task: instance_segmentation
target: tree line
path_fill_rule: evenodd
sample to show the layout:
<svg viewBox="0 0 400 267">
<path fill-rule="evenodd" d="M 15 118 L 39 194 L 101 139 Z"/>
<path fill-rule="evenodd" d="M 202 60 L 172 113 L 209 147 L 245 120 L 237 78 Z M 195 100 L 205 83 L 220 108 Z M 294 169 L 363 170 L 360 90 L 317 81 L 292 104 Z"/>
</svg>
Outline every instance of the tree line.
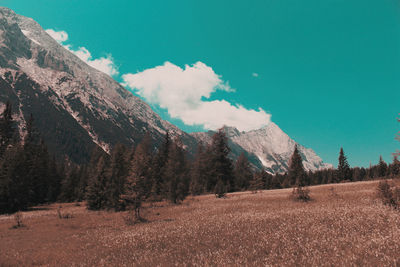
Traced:
<svg viewBox="0 0 400 267">
<path fill-rule="evenodd" d="M 162 143 L 158 148 L 153 145 L 151 135 L 146 135 L 135 147 L 127 147 L 121 144 L 115 145 L 109 154 L 99 147 L 94 148 L 88 164 L 76 165 L 67 159 L 59 161 L 50 155 L 34 124 L 34 119 L 32 114 L 26 123 L 26 133 L 21 139 L 12 115 L 12 106 L 8 102 L 0 120 L 0 213 L 7 213 L 25 209 L 42 203 L 82 201 L 86 199 L 88 209 L 95 210 L 106 209 L 119 211 L 129 208 L 135 211 L 135 216 L 140 217 L 140 209 L 143 202 L 166 200 L 172 203 L 180 203 L 189 195 L 198 195 L 212 192 L 218 197 L 223 197 L 229 192 L 249 190 L 276 189 L 288 187 L 373 179 L 378 177 L 399 175 L 400 165 L 395 156 L 393 163 L 388 165 L 380 158 L 379 164 L 368 168 L 350 168 L 342 148 L 339 157 L 338 169 L 321 170 L 313 172 L 306 172 L 302 163 L 302 158 L 296 146 L 290 161 L 288 173 L 272 175 L 263 170 L 256 172 L 243 152 L 235 162 L 230 157 L 230 151 L 227 138 L 221 128 L 213 136 L 210 144 L 199 143 L 194 156 L 190 157 L 179 138 L 171 138 L 167 132 Z"/>
</svg>

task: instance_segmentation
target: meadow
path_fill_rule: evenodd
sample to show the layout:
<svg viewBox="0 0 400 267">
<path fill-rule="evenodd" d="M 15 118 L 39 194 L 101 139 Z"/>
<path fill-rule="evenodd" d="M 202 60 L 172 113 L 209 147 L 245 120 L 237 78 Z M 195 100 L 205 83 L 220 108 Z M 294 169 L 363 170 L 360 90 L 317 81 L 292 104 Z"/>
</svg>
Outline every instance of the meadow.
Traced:
<svg viewBox="0 0 400 267">
<path fill-rule="evenodd" d="M 38 207 L 32 211 L 22 212 L 22 223 L 26 226 L 14 229 L 15 215 L 0 215 L 0 266 L 130 266 L 134 265 L 147 266 L 301 266 L 400 266 L 400 212 L 383 205 L 376 195 L 377 181 L 360 182 L 314 186 L 309 188 L 312 201 L 307 203 L 295 202 L 289 198 L 292 189 L 261 191 L 257 193 L 245 192 L 228 194 L 226 199 L 218 199 L 213 195 L 189 197 L 181 204 L 177 205 L 161 202 L 148 205 L 142 213 L 148 222 L 131 225 L 125 224 L 126 212 L 87 211 L 84 203 L 60 203 Z M 59 219 L 58 212 L 65 216 L 69 215 L 73 218 Z"/>
</svg>

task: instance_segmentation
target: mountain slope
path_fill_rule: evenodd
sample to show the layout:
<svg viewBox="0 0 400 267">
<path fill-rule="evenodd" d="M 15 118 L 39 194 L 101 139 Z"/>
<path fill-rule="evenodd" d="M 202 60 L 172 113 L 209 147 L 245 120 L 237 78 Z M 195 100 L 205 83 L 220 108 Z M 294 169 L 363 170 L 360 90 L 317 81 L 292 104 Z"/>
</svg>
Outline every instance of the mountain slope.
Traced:
<svg viewBox="0 0 400 267">
<path fill-rule="evenodd" d="M 145 103 L 107 75 L 89 66 L 50 37 L 34 20 L 15 14 L 12 10 L 5 8 L 0 8 L 0 79 L 1 83 L 0 102 L 4 104 L 7 99 L 11 99 L 20 129 L 23 134 L 25 120 L 31 112 L 35 115 L 38 128 L 49 145 L 51 152 L 59 154 L 61 151 L 76 162 L 81 162 L 87 160 L 89 151 L 97 144 L 107 151 L 117 143 L 132 145 L 139 142 L 146 133 L 150 134 L 157 145 L 167 130 L 174 136 L 179 136 L 188 147 L 195 147 L 196 140 L 170 123 L 163 120 Z M 71 148 L 65 151 L 65 142 L 76 143 L 77 148 Z M 61 133 L 65 138 L 59 137 Z"/>
</svg>

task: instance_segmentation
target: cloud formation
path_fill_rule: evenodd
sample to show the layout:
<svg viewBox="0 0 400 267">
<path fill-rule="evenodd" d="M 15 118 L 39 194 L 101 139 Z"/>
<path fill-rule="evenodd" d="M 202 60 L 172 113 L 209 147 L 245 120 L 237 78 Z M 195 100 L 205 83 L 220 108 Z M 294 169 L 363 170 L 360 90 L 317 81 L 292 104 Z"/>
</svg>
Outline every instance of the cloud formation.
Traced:
<svg viewBox="0 0 400 267">
<path fill-rule="evenodd" d="M 74 54 L 79 58 L 90 66 L 111 76 L 114 76 L 119 74 L 118 70 L 111 55 L 109 54 L 105 57 L 101 57 L 93 60 L 91 53 L 84 47 L 79 47 L 75 51 L 70 44 L 64 44 L 68 39 L 68 34 L 64 31 L 56 31 L 52 29 L 47 29 L 46 32 L 54 39 L 65 48 Z"/>
<path fill-rule="evenodd" d="M 201 62 L 197 62 L 191 66 L 187 65 L 183 68 L 166 61 L 163 65 L 152 68 L 133 74 L 131 73 L 122 75 L 123 85 L 129 87 L 151 104 L 155 104 L 166 109 L 172 118 L 178 118 L 188 125 L 202 125 L 206 129 L 218 129 L 224 125 L 237 127 L 239 130 L 244 131 L 261 128 L 269 123 L 271 115 L 266 113 L 262 108 L 257 109 L 259 110 L 247 109 L 241 105 L 232 104 L 225 100 L 219 100 L 207 101 L 213 93 L 219 90 L 230 92 L 234 91 L 227 82 L 221 81 L 221 76 L 217 75 L 212 68 Z"/>
</svg>

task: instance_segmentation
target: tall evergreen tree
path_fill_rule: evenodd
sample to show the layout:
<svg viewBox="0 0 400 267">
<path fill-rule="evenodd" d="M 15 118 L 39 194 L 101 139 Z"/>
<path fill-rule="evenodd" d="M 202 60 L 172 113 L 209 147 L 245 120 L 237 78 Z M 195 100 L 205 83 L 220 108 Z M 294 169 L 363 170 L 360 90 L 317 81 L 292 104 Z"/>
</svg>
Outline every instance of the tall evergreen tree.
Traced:
<svg viewBox="0 0 400 267">
<path fill-rule="evenodd" d="M 105 156 L 100 156 L 95 169 L 93 170 L 91 175 L 90 175 L 86 192 L 87 205 L 88 209 L 93 210 L 97 210 L 104 209 L 107 205 L 108 201 L 107 194 L 107 164 L 107 160 Z"/>
<path fill-rule="evenodd" d="M 386 163 L 383 159 L 381 155 L 379 160 L 378 167 L 378 177 L 385 177 L 387 173 L 387 168 L 388 168 Z"/>
<path fill-rule="evenodd" d="M 129 174 L 126 179 L 124 190 L 124 193 L 120 197 L 124 204 L 124 205 L 133 210 L 136 220 L 141 220 L 140 212 L 143 202 L 150 196 L 151 188 L 149 185 L 149 180 L 151 179 L 152 169 L 151 137 L 147 134 L 145 137 L 135 150 L 134 155 L 130 163 L 130 167 Z"/>
<path fill-rule="evenodd" d="M 153 178 L 152 185 L 152 190 L 151 192 L 153 199 L 157 199 L 161 196 L 162 192 L 162 186 L 164 182 L 165 172 L 165 166 L 168 160 L 171 146 L 171 139 L 169 133 L 170 132 L 166 132 L 163 143 L 162 144 L 158 150 L 154 158 L 153 168 L 153 172 L 152 174 Z"/>
<path fill-rule="evenodd" d="M 263 180 L 263 175 L 260 173 L 255 173 L 253 176 L 253 177 L 249 184 L 249 189 L 254 193 L 255 193 L 259 190 L 265 189 L 264 188 L 265 184 Z"/>
<path fill-rule="evenodd" d="M 218 132 L 213 135 L 209 153 L 210 159 L 210 164 L 212 164 L 210 174 L 216 181 L 215 192 L 217 197 L 223 197 L 225 194 L 227 192 L 234 188 L 234 184 L 233 165 L 231 160 L 228 156 L 230 152 L 230 148 L 228 146 L 227 138 L 222 128 L 217 131 Z"/>
<path fill-rule="evenodd" d="M 209 166 L 207 157 L 208 155 L 206 151 L 202 142 L 199 142 L 196 152 L 194 160 L 191 166 L 191 170 L 190 172 L 191 176 L 190 189 L 190 193 L 193 195 L 199 195 L 203 193 L 207 190 L 207 180 L 209 176 Z"/>
<path fill-rule="evenodd" d="M 339 160 L 337 172 L 338 175 L 337 180 L 338 178 L 337 182 L 345 180 L 351 180 L 351 172 L 350 167 L 348 163 L 347 158 L 344 153 L 343 148 L 340 149 L 339 157 L 338 162 Z"/>
<path fill-rule="evenodd" d="M 11 102 L 7 101 L 5 110 L 4 111 L 1 118 L 0 119 L 0 160 L 8 146 L 12 143 L 15 131 L 15 125 L 14 121 L 12 117 L 12 107 Z"/>
<path fill-rule="evenodd" d="M 295 185 L 298 186 L 304 186 L 309 184 L 307 180 L 307 176 L 302 163 L 302 159 L 297 147 L 295 144 L 295 148 L 289 163 L 289 170 L 288 175 L 289 181 L 291 186 Z"/>
<path fill-rule="evenodd" d="M 245 190 L 249 188 L 250 182 L 253 178 L 253 174 L 251 170 L 250 164 L 244 152 L 242 152 L 238 158 L 235 164 L 234 170 L 235 184 L 235 189 L 238 190 Z"/>
<path fill-rule="evenodd" d="M 59 198 L 60 201 L 67 202 L 72 202 L 78 200 L 79 186 L 80 178 L 79 171 L 79 167 L 71 163 L 68 163 L 68 170 L 64 177 L 64 178 L 61 183 L 61 192 Z M 96 169 L 95 167 L 94 171 L 94 173 Z"/>
<path fill-rule="evenodd" d="M 50 181 L 49 180 L 49 162 L 50 160 L 46 144 L 44 142 L 40 137 L 40 134 L 34 124 L 34 119 L 32 113 L 26 123 L 26 137 L 25 135 L 23 150 L 25 163 L 24 161 L 25 178 L 30 186 L 29 195 L 30 205 L 36 205 L 34 204 L 44 203 L 47 199 L 49 188 Z"/>
<path fill-rule="evenodd" d="M 48 178 L 49 182 L 47 195 L 46 200 L 46 201 L 51 202 L 55 202 L 57 199 L 60 193 L 61 187 L 61 183 L 62 179 L 60 174 L 59 173 L 55 157 L 53 156 L 49 163 Z"/>
<path fill-rule="evenodd" d="M 30 184 L 26 177 L 25 155 L 23 150 L 20 146 L 16 146 L 7 150 L 3 156 L 4 160 L 1 162 L 0 171 L 0 213 L 13 212 L 26 209 L 29 205 L 30 188 Z"/>
<path fill-rule="evenodd" d="M 188 193 L 189 189 L 189 180 L 187 176 L 188 174 L 184 148 L 180 140 L 175 140 L 171 145 L 169 157 L 165 167 L 165 173 L 164 190 L 166 199 L 173 203 L 178 203 L 184 200 Z"/>
<path fill-rule="evenodd" d="M 112 151 L 111 156 L 109 170 L 108 169 L 107 196 L 108 200 L 107 207 L 112 208 L 116 210 L 121 210 L 124 208 L 121 204 L 120 197 L 123 194 L 124 190 L 125 181 L 129 171 L 128 166 L 126 148 L 123 144 L 117 144 Z"/>
<path fill-rule="evenodd" d="M 390 173 L 393 177 L 397 177 L 400 173 L 400 161 L 398 160 L 398 156 L 396 155 L 393 156 L 393 161 L 391 165 L 390 166 Z"/>
</svg>

